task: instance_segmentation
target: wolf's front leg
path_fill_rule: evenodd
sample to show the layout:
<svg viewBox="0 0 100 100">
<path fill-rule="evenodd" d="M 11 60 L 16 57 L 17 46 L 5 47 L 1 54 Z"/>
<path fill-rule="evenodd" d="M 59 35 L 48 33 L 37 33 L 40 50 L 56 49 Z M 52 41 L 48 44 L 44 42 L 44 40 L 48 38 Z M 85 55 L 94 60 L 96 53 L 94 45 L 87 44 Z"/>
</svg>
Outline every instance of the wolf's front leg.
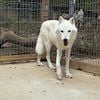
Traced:
<svg viewBox="0 0 100 100">
<path fill-rule="evenodd" d="M 68 48 L 65 52 L 66 65 L 65 67 L 66 77 L 68 78 L 72 78 L 72 74 L 70 74 L 69 67 L 70 55 L 71 49 Z"/>
<path fill-rule="evenodd" d="M 56 64 L 56 69 L 57 73 L 57 77 L 60 81 L 62 78 L 62 72 L 60 63 L 62 54 L 62 51 L 57 49 Z"/>
</svg>

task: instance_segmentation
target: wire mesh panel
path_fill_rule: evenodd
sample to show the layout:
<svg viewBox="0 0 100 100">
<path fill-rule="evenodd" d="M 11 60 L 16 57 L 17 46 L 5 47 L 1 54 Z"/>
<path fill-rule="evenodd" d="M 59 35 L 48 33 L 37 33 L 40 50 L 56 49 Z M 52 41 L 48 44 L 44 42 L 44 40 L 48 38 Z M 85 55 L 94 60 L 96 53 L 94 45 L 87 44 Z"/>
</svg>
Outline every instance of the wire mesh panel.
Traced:
<svg viewBox="0 0 100 100">
<path fill-rule="evenodd" d="M 78 30 L 78 33 L 77 38 L 73 46 L 71 55 L 72 55 L 73 60 L 75 60 L 81 62 L 93 64 L 100 65 L 100 0 L 0 0 L 0 54 L 1 56 L 10 55 L 29 54 L 35 53 L 34 52 L 35 48 L 35 44 L 34 44 L 36 41 L 34 37 L 37 37 L 42 22 L 49 19 L 54 19 L 58 20 L 59 16 L 63 16 L 66 19 L 68 19 L 73 16 L 75 19 Z M 53 49 L 52 51 L 52 55 L 56 53 L 55 49 Z"/>
<path fill-rule="evenodd" d="M 83 63 L 87 63 L 91 64 L 100 65 L 100 0 L 51 0 L 50 3 L 50 19 L 58 19 L 58 18 L 61 14 L 64 18 L 68 19 L 73 16 L 75 19 L 78 30 L 78 33 L 77 38 L 73 46 L 72 51 L 72 56 L 73 60 L 75 60 Z"/>
<path fill-rule="evenodd" d="M 80 22 L 78 22 L 78 30 L 79 30 L 76 42 L 75 43 L 73 49 L 73 53 L 71 53 L 76 55 L 74 56 L 78 56 L 77 57 L 82 59 L 79 61 L 83 61 L 82 62 L 91 64 L 100 65 L 100 38 L 99 40 L 100 36 L 100 21 L 99 17 L 100 13 L 100 7 L 99 9 L 100 3 L 100 1 L 98 0 L 76 0 L 76 5 L 81 9 L 80 12 L 81 14 L 83 10 L 83 19 L 80 25 Z"/>
<path fill-rule="evenodd" d="M 31 44 L 34 40 L 35 39 L 31 37 L 34 37 L 38 32 L 40 27 L 41 19 L 40 10 L 41 4 L 39 0 L 0 0 L 0 33 L 1 37 L 0 42 L 0 55 L 2 56 L 6 55 L 25 54 L 29 54 L 34 52 L 34 46 L 36 45 L 31 45 Z"/>
</svg>

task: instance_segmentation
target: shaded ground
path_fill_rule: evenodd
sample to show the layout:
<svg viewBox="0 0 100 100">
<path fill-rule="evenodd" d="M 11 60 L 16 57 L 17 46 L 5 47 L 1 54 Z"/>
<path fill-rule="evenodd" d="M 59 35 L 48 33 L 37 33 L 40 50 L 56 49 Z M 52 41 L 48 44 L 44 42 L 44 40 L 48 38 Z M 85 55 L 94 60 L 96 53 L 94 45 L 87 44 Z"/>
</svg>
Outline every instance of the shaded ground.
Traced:
<svg viewBox="0 0 100 100">
<path fill-rule="evenodd" d="M 13 64 L 4 65 L 0 65 L 0 100 L 100 100 L 100 77 L 98 76 L 93 76 L 93 74 L 87 73 L 77 70 L 71 69 L 72 75 L 73 73 L 73 78 L 71 79 L 63 78 L 63 80 L 61 81 L 57 80 L 56 77 L 56 73 L 52 70 L 51 70 L 47 67 L 47 63 L 46 62 L 44 67 L 40 67 L 35 64 L 37 63 L 32 62 L 31 63 Z"/>
</svg>

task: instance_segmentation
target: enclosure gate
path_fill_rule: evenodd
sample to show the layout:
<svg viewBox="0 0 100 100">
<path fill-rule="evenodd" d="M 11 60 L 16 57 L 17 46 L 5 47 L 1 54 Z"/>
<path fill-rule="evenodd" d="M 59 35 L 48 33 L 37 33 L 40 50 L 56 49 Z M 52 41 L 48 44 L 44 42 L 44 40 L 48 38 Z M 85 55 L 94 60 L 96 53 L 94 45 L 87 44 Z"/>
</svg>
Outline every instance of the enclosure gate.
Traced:
<svg viewBox="0 0 100 100">
<path fill-rule="evenodd" d="M 76 68 L 78 69 L 82 69 L 87 71 L 92 72 L 99 74 L 100 74 L 100 0 L 0 0 L 0 62 L 11 61 L 11 62 L 15 61 L 24 60 L 29 60 L 36 59 L 35 49 L 35 45 L 36 39 L 38 35 L 40 27 L 42 22 L 49 19 L 58 19 L 60 15 L 67 19 L 73 16 L 74 16 L 78 29 L 78 35 L 73 47 L 72 50 L 71 56 L 72 60 L 72 65 L 77 66 Z M 52 56 L 54 55 L 55 57 L 55 49 L 53 49 L 52 52 Z M 91 66 L 93 70 L 89 70 L 91 69 Z"/>
</svg>

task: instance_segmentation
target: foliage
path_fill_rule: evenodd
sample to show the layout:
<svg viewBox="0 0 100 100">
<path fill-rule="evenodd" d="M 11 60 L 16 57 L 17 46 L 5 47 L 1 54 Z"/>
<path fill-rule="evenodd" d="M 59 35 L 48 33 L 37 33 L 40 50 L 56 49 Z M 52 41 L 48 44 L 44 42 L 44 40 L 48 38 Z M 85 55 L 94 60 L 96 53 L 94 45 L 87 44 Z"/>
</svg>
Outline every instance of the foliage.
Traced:
<svg viewBox="0 0 100 100">
<path fill-rule="evenodd" d="M 86 10 L 92 10 L 96 9 L 96 4 L 92 2 L 95 2 L 95 0 L 76 0 L 76 6 L 82 8 Z M 53 5 L 67 5 L 68 6 L 69 5 L 69 1 L 71 0 L 50 0 L 50 4 Z"/>
<path fill-rule="evenodd" d="M 95 2 L 95 0 L 76 0 L 76 6 L 78 6 L 86 10 L 92 10 L 96 9 L 96 4 L 92 2 Z"/>
<path fill-rule="evenodd" d="M 4 7 L 6 3 L 6 0 L 0 0 L 0 8 Z"/>
<path fill-rule="evenodd" d="M 68 4 L 68 1 L 70 0 L 50 0 L 50 3 L 54 5 L 59 5 L 64 4 L 64 5 Z"/>
</svg>

